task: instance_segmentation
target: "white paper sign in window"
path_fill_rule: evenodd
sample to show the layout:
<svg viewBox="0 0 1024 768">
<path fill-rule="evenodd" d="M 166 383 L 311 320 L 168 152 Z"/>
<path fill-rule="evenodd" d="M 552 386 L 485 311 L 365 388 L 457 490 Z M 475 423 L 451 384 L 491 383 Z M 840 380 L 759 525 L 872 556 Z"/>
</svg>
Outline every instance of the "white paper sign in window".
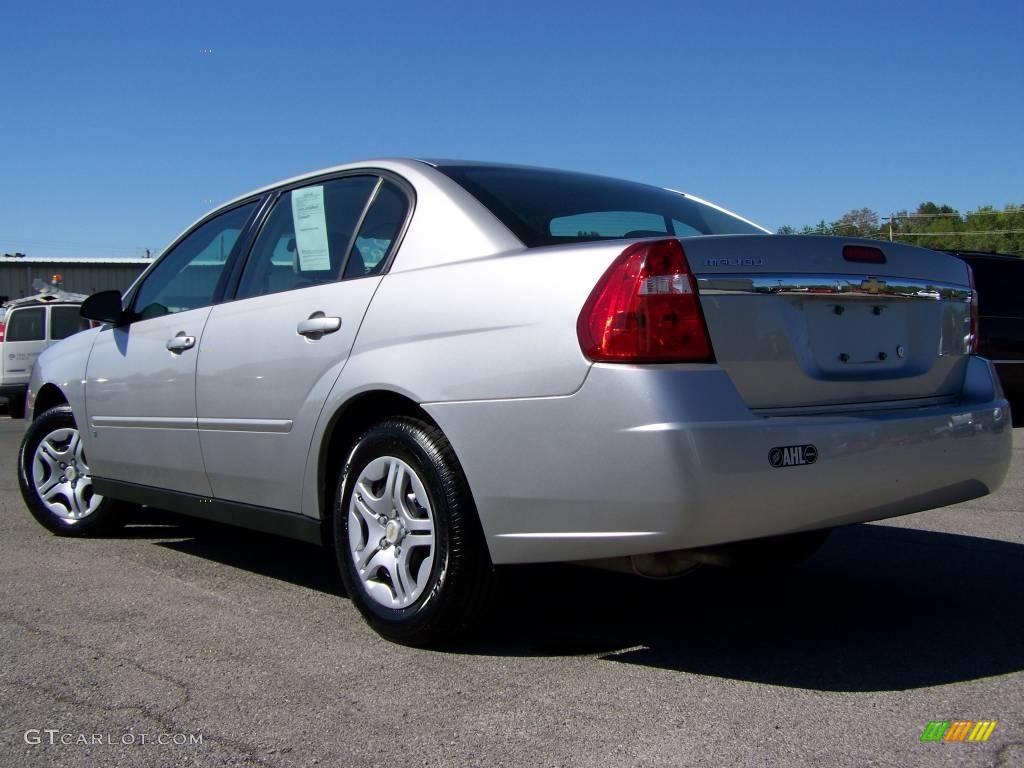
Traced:
<svg viewBox="0 0 1024 768">
<path fill-rule="evenodd" d="M 330 257 L 325 214 L 323 186 L 313 186 L 292 191 L 291 198 L 294 229 L 300 271 L 325 271 L 331 269 Z"/>
</svg>

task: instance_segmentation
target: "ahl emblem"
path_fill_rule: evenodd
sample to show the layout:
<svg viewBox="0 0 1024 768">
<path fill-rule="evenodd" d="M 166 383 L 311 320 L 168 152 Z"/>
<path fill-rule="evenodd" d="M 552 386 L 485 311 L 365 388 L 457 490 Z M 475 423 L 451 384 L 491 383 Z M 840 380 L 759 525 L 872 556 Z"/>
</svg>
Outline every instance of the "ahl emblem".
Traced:
<svg viewBox="0 0 1024 768">
<path fill-rule="evenodd" d="M 769 463 L 776 468 L 792 466 L 799 466 L 813 464 L 817 460 L 818 454 L 817 448 L 812 444 L 805 445 L 785 446 L 772 448 L 769 453 Z"/>
</svg>

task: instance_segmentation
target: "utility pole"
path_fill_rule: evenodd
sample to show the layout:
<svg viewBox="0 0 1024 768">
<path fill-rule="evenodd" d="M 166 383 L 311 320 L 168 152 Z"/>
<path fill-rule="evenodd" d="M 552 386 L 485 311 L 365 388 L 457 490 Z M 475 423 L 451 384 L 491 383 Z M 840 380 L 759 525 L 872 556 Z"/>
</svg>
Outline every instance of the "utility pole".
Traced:
<svg viewBox="0 0 1024 768">
<path fill-rule="evenodd" d="M 889 219 L 889 239 L 891 243 L 893 240 L 893 223 L 894 213 L 891 212 Z"/>
</svg>

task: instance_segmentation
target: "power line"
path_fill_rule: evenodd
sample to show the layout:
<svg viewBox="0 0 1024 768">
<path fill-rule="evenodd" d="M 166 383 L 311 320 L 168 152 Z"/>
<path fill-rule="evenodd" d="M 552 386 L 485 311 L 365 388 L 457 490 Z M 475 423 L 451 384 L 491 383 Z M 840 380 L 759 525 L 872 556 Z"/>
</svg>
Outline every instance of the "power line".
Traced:
<svg viewBox="0 0 1024 768">
<path fill-rule="evenodd" d="M 922 237 L 937 236 L 983 235 L 994 234 L 1019 234 L 1024 233 L 1024 229 L 1008 229 L 1006 230 L 991 230 L 969 231 L 935 232 L 922 232 L 918 233 L 910 232 L 893 232 L 891 236 L 918 236 Z"/>
</svg>

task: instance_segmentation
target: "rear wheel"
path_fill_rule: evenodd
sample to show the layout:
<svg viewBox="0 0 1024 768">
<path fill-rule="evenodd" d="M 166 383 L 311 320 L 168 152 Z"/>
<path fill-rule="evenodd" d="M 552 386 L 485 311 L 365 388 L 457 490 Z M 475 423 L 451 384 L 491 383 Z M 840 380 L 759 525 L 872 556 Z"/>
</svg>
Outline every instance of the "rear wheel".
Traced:
<svg viewBox="0 0 1024 768">
<path fill-rule="evenodd" d="M 339 568 L 349 596 L 372 627 L 385 638 L 411 645 L 429 645 L 451 640 L 467 629 L 479 615 L 486 600 L 492 568 L 466 480 L 447 438 L 435 427 L 413 418 L 393 418 L 376 425 L 359 438 L 338 481 L 333 523 L 334 541 Z"/>
<path fill-rule="evenodd" d="M 86 535 L 106 530 L 120 521 L 123 504 L 95 493 L 92 486 L 92 478 L 79 431 L 70 407 L 65 405 L 50 409 L 34 420 L 27 430 L 19 452 L 19 483 L 22 496 L 32 515 L 45 527 L 58 535 L 75 536 Z"/>
</svg>

